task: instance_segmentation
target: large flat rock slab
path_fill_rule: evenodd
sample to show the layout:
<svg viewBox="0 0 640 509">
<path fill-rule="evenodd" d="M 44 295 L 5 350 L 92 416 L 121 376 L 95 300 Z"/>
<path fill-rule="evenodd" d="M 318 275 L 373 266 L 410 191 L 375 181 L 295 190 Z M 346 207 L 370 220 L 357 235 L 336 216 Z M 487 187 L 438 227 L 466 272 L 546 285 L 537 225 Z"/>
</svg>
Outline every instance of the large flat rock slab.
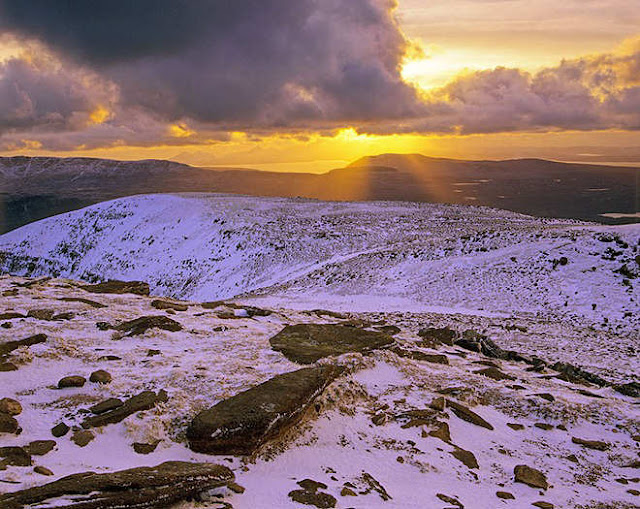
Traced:
<svg viewBox="0 0 640 509">
<path fill-rule="evenodd" d="M 290 360 L 302 364 L 310 364 L 316 362 L 320 358 L 352 352 L 368 352 L 391 344 L 395 341 L 391 336 L 377 331 L 370 331 L 354 327 L 334 324 L 299 324 L 287 326 L 281 331 L 270 339 L 270 344 L 273 349 L 282 353 Z"/>
<path fill-rule="evenodd" d="M 197 415 L 188 427 L 187 436 L 190 448 L 196 452 L 231 455 L 249 455 L 270 439 L 274 438 L 299 421 L 304 412 L 318 395 L 341 373 L 343 368 L 335 366 L 317 366 L 279 375 L 261 384 L 221 402 Z"/>
<path fill-rule="evenodd" d="M 140 467 L 112 473 L 97 474 L 92 472 L 74 474 L 44 485 L 10 493 L 0 495 L 0 507 L 7 509 L 46 507 L 50 509 L 60 508 L 71 509 L 113 509 L 133 506 L 137 509 L 154 508 L 164 508 L 210 489 L 225 485 L 234 480 L 234 473 L 228 468 L 217 464 L 170 461 L 154 467 Z"/>
</svg>

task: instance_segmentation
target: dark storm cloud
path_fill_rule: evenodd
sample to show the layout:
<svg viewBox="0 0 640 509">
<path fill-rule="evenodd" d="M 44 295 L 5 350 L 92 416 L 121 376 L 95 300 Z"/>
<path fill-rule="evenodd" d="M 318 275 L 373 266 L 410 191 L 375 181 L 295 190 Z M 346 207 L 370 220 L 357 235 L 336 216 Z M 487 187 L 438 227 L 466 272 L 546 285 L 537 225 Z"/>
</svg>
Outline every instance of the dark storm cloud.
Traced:
<svg viewBox="0 0 640 509">
<path fill-rule="evenodd" d="M 167 0 L 107 1 L 84 2 L 32 0 L 28 2 L 4 0 L 2 6 L 3 28 L 25 37 L 36 38 L 79 63 L 98 70 L 119 85 L 124 103 L 145 107 L 171 120 L 187 117 L 200 121 L 232 125 L 238 122 L 251 122 L 265 126 L 284 126 L 317 120 L 351 120 L 401 117 L 413 114 L 421 107 L 415 90 L 401 80 L 399 69 L 407 44 L 391 13 L 394 3 L 389 0 L 234 0 L 176 2 Z"/>
</svg>

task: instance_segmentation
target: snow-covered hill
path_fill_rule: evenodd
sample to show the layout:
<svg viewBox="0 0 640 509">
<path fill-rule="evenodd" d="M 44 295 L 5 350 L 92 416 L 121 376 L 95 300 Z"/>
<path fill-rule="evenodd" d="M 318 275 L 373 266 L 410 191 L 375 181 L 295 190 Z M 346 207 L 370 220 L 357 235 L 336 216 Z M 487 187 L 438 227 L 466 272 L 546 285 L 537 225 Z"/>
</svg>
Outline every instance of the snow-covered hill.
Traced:
<svg viewBox="0 0 640 509">
<path fill-rule="evenodd" d="M 50 275 L 88 280 L 117 279 L 148 281 L 156 294 L 195 300 L 208 300 L 241 296 L 298 308 L 325 307 L 367 311 L 455 311 L 473 314 L 536 315 L 553 319 L 576 320 L 585 325 L 622 332 L 640 330 L 639 290 L 635 278 L 639 270 L 640 225 L 611 227 L 556 220 L 546 220 L 488 208 L 390 202 L 352 203 L 203 194 L 147 195 L 115 200 L 38 222 L 0 236 L 0 270 L 19 275 Z"/>
</svg>

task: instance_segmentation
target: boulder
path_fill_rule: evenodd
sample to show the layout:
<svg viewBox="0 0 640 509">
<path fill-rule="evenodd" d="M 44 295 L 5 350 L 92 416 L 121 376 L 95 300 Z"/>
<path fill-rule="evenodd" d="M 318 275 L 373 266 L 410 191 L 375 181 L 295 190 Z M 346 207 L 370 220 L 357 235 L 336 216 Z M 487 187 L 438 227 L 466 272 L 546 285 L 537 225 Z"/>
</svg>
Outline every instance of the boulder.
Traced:
<svg viewBox="0 0 640 509">
<path fill-rule="evenodd" d="M 62 422 L 54 426 L 51 430 L 52 435 L 57 438 L 61 437 L 67 434 L 70 429 L 68 425 Z"/>
<path fill-rule="evenodd" d="M 183 303 L 176 302 L 160 299 L 156 299 L 151 302 L 151 306 L 157 309 L 164 310 L 170 309 L 176 311 L 185 311 L 188 309 L 188 305 Z"/>
<path fill-rule="evenodd" d="M 418 350 L 411 350 L 395 347 L 390 350 L 400 357 L 409 358 L 413 360 L 448 365 L 449 363 L 448 359 L 446 355 L 438 354 L 428 354 Z"/>
<path fill-rule="evenodd" d="M 120 399 L 116 398 L 110 398 L 108 399 L 96 404 L 89 408 L 89 411 L 94 414 L 98 415 L 115 409 L 120 407 L 124 404 Z"/>
<path fill-rule="evenodd" d="M 88 428 L 99 427 L 120 422 L 129 416 L 136 412 L 151 409 L 157 404 L 168 400 L 167 394 L 163 389 L 156 394 L 152 391 L 145 391 L 128 399 L 121 405 L 111 410 L 89 417 L 82 422 L 82 427 L 86 429 Z"/>
<path fill-rule="evenodd" d="M 25 346 L 33 346 L 33 345 L 45 342 L 47 338 L 46 334 L 41 333 L 30 336 L 21 340 L 10 341 L 0 344 L 0 357 L 8 354 L 20 347 Z"/>
<path fill-rule="evenodd" d="M 492 379 L 497 381 L 508 380 L 512 381 L 516 379 L 512 376 L 508 375 L 504 373 L 495 367 L 490 367 L 474 372 L 474 374 L 478 374 Z"/>
<path fill-rule="evenodd" d="M 70 440 L 80 447 L 84 447 L 88 445 L 92 441 L 95 439 L 95 435 L 91 431 L 85 430 L 76 430 L 73 434 Z"/>
<path fill-rule="evenodd" d="M 154 467 L 141 467 L 110 473 L 99 473 L 89 472 L 74 474 L 44 485 L 10 493 L 0 494 L 0 506 L 4 509 L 12 509 L 63 506 L 67 509 L 113 509 L 133 506 L 137 509 L 164 508 L 208 490 L 225 485 L 234 480 L 234 473 L 228 468 L 217 464 L 170 461 Z"/>
<path fill-rule="evenodd" d="M 4 413 L 13 416 L 21 414 L 22 410 L 22 406 L 17 400 L 10 398 L 5 397 L 5 398 L 0 399 L 0 413 Z"/>
<path fill-rule="evenodd" d="M 17 434 L 20 428 L 17 420 L 13 416 L 4 413 L 0 413 L 0 433 L 6 433 Z"/>
<path fill-rule="evenodd" d="M 27 446 L 23 447 L 28 454 L 38 456 L 42 456 L 48 453 L 55 448 L 56 444 L 55 440 L 38 440 L 30 442 Z"/>
<path fill-rule="evenodd" d="M 72 375 L 70 376 L 66 376 L 59 380 L 57 385 L 59 389 L 77 387 L 83 387 L 87 380 L 83 377 L 78 375 Z"/>
<path fill-rule="evenodd" d="M 131 336 L 140 335 L 153 328 L 158 328 L 174 332 L 182 330 L 182 325 L 178 322 L 165 316 L 144 316 L 136 319 L 124 322 L 116 326 L 110 327 L 116 330 L 122 332 L 127 336 Z"/>
<path fill-rule="evenodd" d="M 271 347 L 276 351 L 282 352 L 289 360 L 302 364 L 309 364 L 328 356 L 339 355 L 350 352 L 368 352 L 392 344 L 394 340 L 391 336 L 375 331 L 368 331 L 362 329 L 333 324 L 300 324 L 287 326 L 281 331 L 270 339 Z"/>
<path fill-rule="evenodd" d="M 608 450 L 611 446 L 607 442 L 601 441 L 591 440 L 587 440 L 576 437 L 572 437 L 572 443 L 576 444 L 581 445 L 587 448 L 600 451 L 604 451 Z"/>
<path fill-rule="evenodd" d="M 548 489 L 548 483 L 545 474 L 538 470 L 526 465 L 517 465 L 514 469 L 515 482 L 522 483 L 534 488 L 539 488 L 544 490 Z"/>
<path fill-rule="evenodd" d="M 461 462 L 470 469 L 478 469 L 479 467 L 475 456 L 472 452 L 456 447 L 450 454 L 455 458 Z"/>
<path fill-rule="evenodd" d="M 53 476 L 55 474 L 49 468 L 42 466 L 36 466 L 33 471 L 41 475 L 49 476 Z"/>
<path fill-rule="evenodd" d="M 91 373 L 89 380 L 93 383 L 106 384 L 112 382 L 112 375 L 104 370 L 98 370 Z"/>
<path fill-rule="evenodd" d="M 4 465 L 21 466 L 31 466 L 32 462 L 30 454 L 21 447 L 11 446 L 5 447 L 0 447 L 0 458 L 2 458 L 2 462 Z"/>
<path fill-rule="evenodd" d="M 454 414 L 459 418 L 466 421 L 476 425 L 490 430 L 494 430 L 493 426 L 477 414 L 472 411 L 466 407 L 454 401 L 447 399 L 446 402 L 446 406 L 451 409 Z"/>
<path fill-rule="evenodd" d="M 111 294 L 132 294 L 148 296 L 150 292 L 149 283 L 138 281 L 127 281 L 129 282 L 114 280 L 110 280 L 102 283 L 87 285 L 83 285 L 79 287 L 86 291 L 94 293 Z"/>
<path fill-rule="evenodd" d="M 212 454 L 249 455 L 267 441 L 274 438 L 299 421 L 305 411 L 319 394 L 342 372 L 342 368 L 334 366 L 317 366 L 279 375 L 261 384 L 221 402 L 197 415 L 192 421 L 187 430 L 187 437 L 191 450 Z"/>
</svg>

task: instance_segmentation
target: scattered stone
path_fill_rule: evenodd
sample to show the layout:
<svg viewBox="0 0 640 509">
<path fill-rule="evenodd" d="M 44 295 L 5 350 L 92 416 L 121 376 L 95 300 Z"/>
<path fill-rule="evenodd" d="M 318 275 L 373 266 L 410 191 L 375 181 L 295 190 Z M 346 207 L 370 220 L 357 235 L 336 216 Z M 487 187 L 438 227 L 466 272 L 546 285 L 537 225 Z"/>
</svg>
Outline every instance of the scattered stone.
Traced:
<svg viewBox="0 0 640 509">
<path fill-rule="evenodd" d="M 398 421 L 404 421 L 401 427 L 404 429 L 423 426 L 431 426 L 437 424 L 437 412 L 430 408 L 423 409 L 409 410 L 396 415 L 395 418 Z"/>
<path fill-rule="evenodd" d="M 226 485 L 234 480 L 234 473 L 226 466 L 204 463 L 193 463 L 172 461 L 153 467 L 141 467 L 117 472 L 100 474 L 89 472 L 71 475 L 45 485 L 0 495 L 0 505 L 5 509 L 17 509 L 56 505 L 63 499 L 65 509 L 113 509 L 127 507 L 142 509 L 168 507 L 178 502 L 195 496 L 202 492 Z"/>
<path fill-rule="evenodd" d="M 438 397 L 433 400 L 432 401 L 429 406 L 433 409 L 437 411 L 442 412 L 445 410 L 446 406 L 446 401 L 444 397 Z"/>
<path fill-rule="evenodd" d="M 25 318 L 28 316 L 21 313 L 15 312 L 2 312 L 4 313 L 0 313 L 0 320 L 9 320 L 21 318 Z"/>
<path fill-rule="evenodd" d="M 105 282 L 91 285 L 83 285 L 79 287 L 88 292 L 104 294 L 127 294 L 125 293 L 148 296 L 150 292 L 150 290 L 148 283 L 137 281 L 127 281 L 129 282 L 114 280 L 110 280 Z"/>
<path fill-rule="evenodd" d="M 544 501 L 540 501 L 532 503 L 532 505 L 538 507 L 542 509 L 554 509 L 555 506 L 552 504 L 548 502 Z"/>
<path fill-rule="evenodd" d="M 483 370 L 475 371 L 474 373 L 499 381 L 506 380 L 511 380 L 512 382 L 516 378 L 504 373 L 495 367 L 489 367 Z"/>
<path fill-rule="evenodd" d="M 281 352 L 291 361 L 303 364 L 315 363 L 320 358 L 352 352 L 367 352 L 393 343 L 392 337 L 382 333 L 334 324 L 300 324 L 288 326 L 270 339 L 270 343 L 273 350 Z"/>
<path fill-rule="evenodd" d="M 74 297 L 63 297 L 59 299 L 59 300 L 67 302 L 78 302 L 83 303 L 90 306 L 94 308 L 106 308 L 107 306 L 103 304 L 89 299 Z"/>
<path fill-rule="evenodd" d="M 54 314 L 55 316 L 55 311 L 51 309 L 33 309 L 28 311 L 27 316 L 29 318 L 33 318 L 35 319 L 48 321 L 53 320 Z"/>
<path fill-rule="evenodd" d="M 0 447 L 0 457 L 3 458 L 2 463 L 6 465 L 17 466 L 31 466 L 32 462 L 31 457 L 22 447 L 9 446 L 7 447 Z"/>
<path fill-rule="evenodd" d="M 117 398 L 110 398 L 108 399 L 96 404 L 89 408 L 90 412 L 97 415 L 113 410 L 122 406 L 123 402 Z"/>
<path fill-rule="evenodd" d="M 634 496 L 638 496 L 640 495 L 640 491 L 635 489 L 630 489 L 626 492 Z"/>
<path fill-rule="evenodd" d="M 337 319 L 345 319 L 350 318 L 346 314 L 334 311 L 328 310 L 319 309 L 315 309 L 307 313 L 310 314 L 314 314 L 317 316 L 321 317 L 326 316 Z"/>
<path fill-rule="evenodd" d="M 261 384 L 221 402 L 197 415 L 187 429 L 187 437 L 191 450 L 212 454 L 248 455 L 253 452 L 266 441 L 276 437 L 297 422 L 316 397 L 342 372 L 342 368 L 334 366 L 317 366 L 279 375 Z"/>
<path fill-rule="evenodd" d="M 537 422 L 533 424 L 536 428 L 541 429 L 547 431 L 554 429 L 554 426 L 550 424 L 546 423 Z"/>
<path fill-rule="evenodd" d="M 122 358 L 118 356 L 112 355 L 105 355 L 107 356 L 102 356 L 97 359 L 100 361 L 115 361 L 122 360 Z"/>
<path fill-rule="evenodd" d="M 461 462 L 470 469 L 478 469 L 479 467 L 475 456 L 472 452 L 462 449 L 456 446 L 454 450 L 450 453 L 452 456 Z"/>
<path fill-rule="evenodd" d="M 57 438 L 61 437 L 67 434 L 69 430 L 69 426 L 62 422 L 52 428 L 51 431 L 52 435 Z"/>
<path fill-rule="evenodd" d="M 36 441 L 31 441 L 28 445 L 24 447 L 25 451 L 30 455 L 41 456 L 45 455 L 54 449 L 57 443 L 53 440 L 38 440 Z"/>
<path fill-rule="evenodd" d="M 80 447 L 84 447 L 88 444 L 95 439 L 94 433 L 88 430 L 78 430 L 73 433 L 71 439 L 74 443 Z"/>
<path fill-rule="evenodd" d="M 318 508 L 332 508 L 336 506 L 337 500 L 330 494 L 322 492 L 316 493 L 307 491 L 303 489 L 291 491 L 288 495 L 294 502 L 314 506 Z"/>
<path fill-rule="evenodd" d="M 161 355 L 161 350 L 155 349 L 151 349 L 147 350 L 147 357 L 158 356 L 156 355 Z"/>
<path fill-rule="evenodd" d="M 83 387 L 87 380 L 83 377 L 78 375 L 73 375 L 71 376 L 66 376 L 59 380 L 57 385 L 59 389 L 77 387 Z"/>
<path fill-rule="evenodd" d="M 371 420 L 374 425 L 379 426 L 383 425 L 388 421 L 388 417 L 386 413 L 384 412 L 379 412 L 373 416 Z"/>
<path fill-rule="evenodd" d="M 165 300 L 158 299 L 151 301 L 151 306 L 157 309 L 163 310 L 170 309 L 176 311 L 185 311 L 188 309 L 188 305 L 183 303 L 169 301 Z"/>
<path fill-rule="evenodd" d="M 234 482 L 230 482 L 227 484 L 227 488 L 231 491 L 235 493 L 240 494 L 244 493 L 246 490 L 244 487 Z"/>
<path fill-rule="evenodd" d="M 572 437 L 572 443 L 576 444 L 581 445 L 590 449 L 601 451 L 605 451 L 610 448 L 610 444 L 602 441 L 588 440 L 583 439 L 575 437 Z"/>
<path fill-rule="evenodd" d="M 104 370 L 98 370 L 91 373 L 89 381 L 93 383 L 106 384 L 110 383 L 112 380 L 112 375 Z"/>
<path fill-rule="evenodd" d="M 531 487 L 545 490 L 548 489 L 548 483 L 545 474 L 538 470 L 526 465 L 517 465 L 514 469 L 515 482 L 523 483 Z"/>
<path fill-rule="evenodd" d="M 82 428 L 88 428 L 99 427 L 120 422 L 129 416 L 139 411 L 148 410 L 154 407 L 156 404 L 168 401 L 168 395 L 164 390 L 160 390 L 157 394 L 152 391 L 145 391 L 124 401 L 122 405 L 110 410 L 94 416 L 89 417 L 82 422 Z"/>
<path fill-rule="evenodd" d="M 568 431 L 565 425 L 561 424 L 560 424 L 556 426 L 556 429 L 558 429 L 562 431 Z"/>
<path fill-rule="evenodd" d="M 133 336 L 140 335 L 153 328 L 157 328 L 174 332 L 182 330 L 182 325 L 178 322 L 166 316 L 144 316 L 136 319 L 124 322 L 111 328 L 123 333 L 127 336 Z"/>
<path fill-rule="evenodd" d="M 341 496 L 357 496 L 357 493 L 353 490 L 351 488 L 344 486 L 346 487 L 343 487 L 340 493 Z"/>
<path fill-rule="evenodd" d="M 54 475 L 53 471 L 52 471 L 46 467 L 42 466 L 38 466 L 34 467 L 34 472 L 45 476 L 52 476 Z"/>
<path fill-rule="evenodd" d="M 555 397 L 552 394 L 548 393 L 539 393 L 534 395 L 537 396 L 545 400 L 550 402 L 554 402 L 555 401 Z"/>
<path fill-rule="evenodd" d="M 0 399 L 0 413 L 4 413 L 9 415 L 14 416 L 18 415 L 22 413 L 22 407 L 20 403 L 16 400 L 11 398 L 7 397 Z"/>
<path fill-rule="evenodd" d="M 507 426 L 514 430 L 520 431 L 525 429 L 525 426 L 521 424 L 517 423 L 507 423 Z"/>
<path fill-rule="evenodd" d="M 436 429 L 429 431 L 428 435 L 439 439 L 447 443 L 451 442 L 450 430 L 448 424 L 445 422 L 438 421 Z"/>
<path fill-rule="evenodd" d="M 386 502 L 392 499 L 392 498 L 381 483 L 375 479 L 372 475 L 366 472 L 363 472 L 359 479 L 368 485 L 368 488 L 364 491 L 359 494 L 364 495 L 371 493 L 373 491 L 377 492 L 382 500 Z"/>
<path fill-rule="evenodd" d="M 624 395 L 636 398 L 640 397 L 640 383 L 636 382 L 630 382 L 628 383 L 614 386 L 614 389 L 618 392 Z"/>
<path fill-rule="evenodd" d="M 497 491 L 496 494 L 497 497 L 504 500 L 514 500 L 515 498 L 515 496 L 509 492 L 501 491 Z"/>
<path fill-rule="evenodd" d="M 4 413 L 0 413 L 0 433 L 18 434 L 19 430 L 20 430 L 18 422 L 13 416 Z"/>
<path fill-rule="evenodd" d="M 390 350 L 400 357 L 406 358 L 410 358 L 417 361 L 423 361 L 427 362 L 440 364 L 447 365 L 449 364 L 448 357 L 442 354 L 429 354 L 416 350 L 410 350 L 402 348 L 396 347 Z"/>
<path fill-rule="evenodd" d="M 577 464 L 579 462 L 577 457 L 573 454 L 571 454 L 567 456 L 566 457 L 567 460 Z"/>
<path fill-rule="evenodd" d="M 472 411 L 466 407 L 454 401 L 447 399 L 446 401 L 447 407 L 451 409 L 454 414 L 459 418 L 466 421 L 478 426 L 491 430 L 494 430 L 493 426 L 477 414 Z"/>
<path fill-rule="evenodd" d="M 38 344 L 45 342 L 47 338 L 46 334 L 41 333 L 33 335 L 21 340 L 10 341 L 0 344 L 0 356 L 6 355 L 20 347 L 25 346 L 29 347 Z"/>
<path fill-rule="evenodd" d="M 133 448 L 136 453 L 145 455 L 148 454 L 153 453 L 156 449 L 160 441 L 157 441 L 153 443 L 141 443 L 137 442 L 133 443 Z"/>
<path fill-rule="evenodd" d="M 435 495 L 438 498 L 442 501 L 457 507 L 461 509 L 464 509 L 463 503 L 459 502 L 456 498 L 443 494 L 439 493 Z"/>
</svg>

